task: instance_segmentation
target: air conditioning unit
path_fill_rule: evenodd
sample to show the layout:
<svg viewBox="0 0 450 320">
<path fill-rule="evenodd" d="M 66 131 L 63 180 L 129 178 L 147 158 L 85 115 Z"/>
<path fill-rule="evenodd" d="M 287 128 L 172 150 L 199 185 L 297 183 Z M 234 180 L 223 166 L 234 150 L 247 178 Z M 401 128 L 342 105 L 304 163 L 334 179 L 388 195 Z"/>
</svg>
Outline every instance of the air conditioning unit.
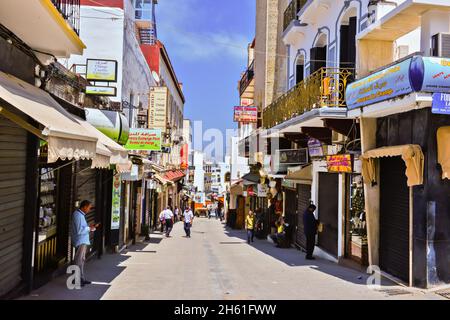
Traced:
<svg viewBox="0 0 450 320">
<path fill-rule="evenodd" d="M 450 58 L 450 33 L 439 33 L 432 36 L 431 42 L 430 55 L 436 57 L 443 57 Z"/>
</svg>

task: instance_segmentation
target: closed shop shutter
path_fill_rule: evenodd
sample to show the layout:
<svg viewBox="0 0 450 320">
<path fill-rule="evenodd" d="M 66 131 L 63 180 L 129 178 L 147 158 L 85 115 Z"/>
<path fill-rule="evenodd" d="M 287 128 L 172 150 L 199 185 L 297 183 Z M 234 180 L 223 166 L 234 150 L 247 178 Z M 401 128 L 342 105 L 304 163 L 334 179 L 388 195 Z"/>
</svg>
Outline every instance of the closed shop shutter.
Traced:
<svg viewBox="0 0 450 320">
<path fill-rule="evenodd" d="M 379 255 L 380 266 L 382 270 L 406 282 L 409 280 L 409 190 L 407 186 L 407 179 L 405 173 L 406 167 L 404 161 L 399 157 L 381 158 L 380 160 L 380 235 Z"/>
<path fill-rule="evenodd" d="M 25 191 L 25 176 L 26 158 L 27 132 L 8 120 L 0 116 L 0 296 L 4 295 L 17 286 L 21 282 L 22 259 L 24 211 Z"/>
<path fill-rule="evenodd" d="M 322 249 L 336 257 L 338 252 L 338 183 L 339 175 L 331 173 L 320 173 L 319 176 L 319 219 L 323 226 L 323 232 L 319 233 L 318 244 Z"/>
<path fill-rule="evenodd" d="M 296 241 L 296 245 L 301 248 L 306 250 L 306 238 L 304 234 L 303 214 L 306 209 L 310 204 L 311 196 L 311 185 L 299 184 L 297 185 L 298 203 L 298 213 L 297 224 Z"/>
<path fill-rule="evenodd" d="M 295 231 L 295 227 L 297 224 L 297 211 L 298 207 L 297 202 L 297 195 L 296 191 L 288 189 L 286 189 L 285 192 L 286 199 L 285 200 L 285 215 L 286 221 L 289 225 L 287 232 L 288 235 L 292 241 L 295 241 L 296 235 Z"/>
</svg>

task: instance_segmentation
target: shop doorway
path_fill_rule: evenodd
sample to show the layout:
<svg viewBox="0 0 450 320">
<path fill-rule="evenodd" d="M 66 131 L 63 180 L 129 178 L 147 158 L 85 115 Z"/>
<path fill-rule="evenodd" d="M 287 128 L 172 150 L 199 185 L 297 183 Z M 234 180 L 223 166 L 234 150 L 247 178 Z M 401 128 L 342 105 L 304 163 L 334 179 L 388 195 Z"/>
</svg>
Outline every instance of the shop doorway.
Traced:
<svg viewBox="0 0 450 320">
<path fill-rule="evenodd" d="M 297 194 L 296 190 L 289 189 L 285 188 L 285 220 L 289 226 L 286 231 L 287 235 L 292 242 L 290 243 L 295 243 L 296 239 L 296 232 L 293 231 L 297 228 L 294 227 L 297 225 L 298 209 L 298 205 Z"/>
<path fill-rule="evenodd" d="M 345 246 L 345 257 L 350 259 L 364 266 L 368 265 L 368 250 L 366 218 L 364 196 L 364 190 L 362 176 L 359 174 L 346 175 L 346 204 L 347 212 L 346 216 L 345 233 L 346 237 Z"/>
<path fill-rule="evenodd" d="M 339 175 L 331 173 L 319 173 L 319 217 L 320 222 L 323 224 L 323 232 L 319 233 L 318 240 L 318 246 L 333 256 L 337 257 L 338 253 L 338 187 Z"/>
<path fill-rule="evenodd" d="M 407 178 L 405 174 L 406 166 L 401 157 L 393 157 L 389 158 L 380 158 L 380 232 L 379 255 L 380 268 L 390 274 L 406 282 L 409 282 L 409 189 L 407 185 Z"/>
</svg>

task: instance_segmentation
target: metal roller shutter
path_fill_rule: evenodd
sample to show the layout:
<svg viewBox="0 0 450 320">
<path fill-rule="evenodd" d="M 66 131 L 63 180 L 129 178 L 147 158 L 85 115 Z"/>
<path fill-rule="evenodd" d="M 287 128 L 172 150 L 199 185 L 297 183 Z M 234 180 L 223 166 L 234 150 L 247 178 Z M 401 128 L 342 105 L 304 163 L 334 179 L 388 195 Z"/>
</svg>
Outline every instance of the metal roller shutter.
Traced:
<svg viewBox="0 0 450 320">
<path fill-rule="evenodd" d="M 380 181 L 380 235 L 379 254 L 380 266 L 382 270 L 406 282 L 409 282 L 409 190 L 407 186 L 407 179 L 405 173 L 406 167 L 404 161 L 399 157 L 381 158 Z"/>
<path fill-rule="evenodd" d="M 23 237 L 25 186 L 26 151 L 27 141 L 27 132 L 8 120 L 0 116 L 0 296 L 4 295 L 17 286 L 21 280 L 22 263 Z"/>
<path fill-rule="evenodd" d="M 319 204 L 318 208 L 319 212 L 319 219 L 323 226 L 323 232 L 319 233 L 318 240 L 318 245 L 327 252 L 337 257 L 338 249 L 338 184 L 339 178 L 338 174 L 328 173 L 319 173 Z"/>
<path fill-rule="evenodd" d="M 297 185 L 298 203 L 298 213 L 297 224 L 296 241 L 296 245 L 301 248 L 306 250 L 306 238 L 304 234 L 303 214 L 306 209 L 310 204 L 311 196 L 311 185 L 299 184 Z"/>
<path fill-rule="evenodd" d="M 297 195 L 296 191 L 288 189 L 286 189 L 285 192 L 286 197 L 285 204 L 286 221 L 289 225 L 293 227 L 294 228 L 289 228 L 290 238 L 294 243 L 296 236 L 294 226 L 298 225 L 297 224 L 297 217 L 298 213 L 297 212 L 298 208 L 297 201 Z"/>
</svg>

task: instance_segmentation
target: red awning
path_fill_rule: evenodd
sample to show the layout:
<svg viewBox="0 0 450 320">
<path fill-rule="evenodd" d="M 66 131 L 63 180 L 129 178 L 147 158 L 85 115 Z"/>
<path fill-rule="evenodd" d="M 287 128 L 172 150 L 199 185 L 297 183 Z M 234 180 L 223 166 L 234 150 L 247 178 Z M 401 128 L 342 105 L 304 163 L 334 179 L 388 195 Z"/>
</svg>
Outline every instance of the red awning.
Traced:
<svg viewBox="0 0 450 320">
<path fill-rule="evenodd" d="M 174 171 L 169 171 L 165 173 L 164 178 L 164 179 L 169 180 L 173 182 L 180 180 L 185 177 L 185 172 L 180 170 L 176 170 Z"/>
</svg>

